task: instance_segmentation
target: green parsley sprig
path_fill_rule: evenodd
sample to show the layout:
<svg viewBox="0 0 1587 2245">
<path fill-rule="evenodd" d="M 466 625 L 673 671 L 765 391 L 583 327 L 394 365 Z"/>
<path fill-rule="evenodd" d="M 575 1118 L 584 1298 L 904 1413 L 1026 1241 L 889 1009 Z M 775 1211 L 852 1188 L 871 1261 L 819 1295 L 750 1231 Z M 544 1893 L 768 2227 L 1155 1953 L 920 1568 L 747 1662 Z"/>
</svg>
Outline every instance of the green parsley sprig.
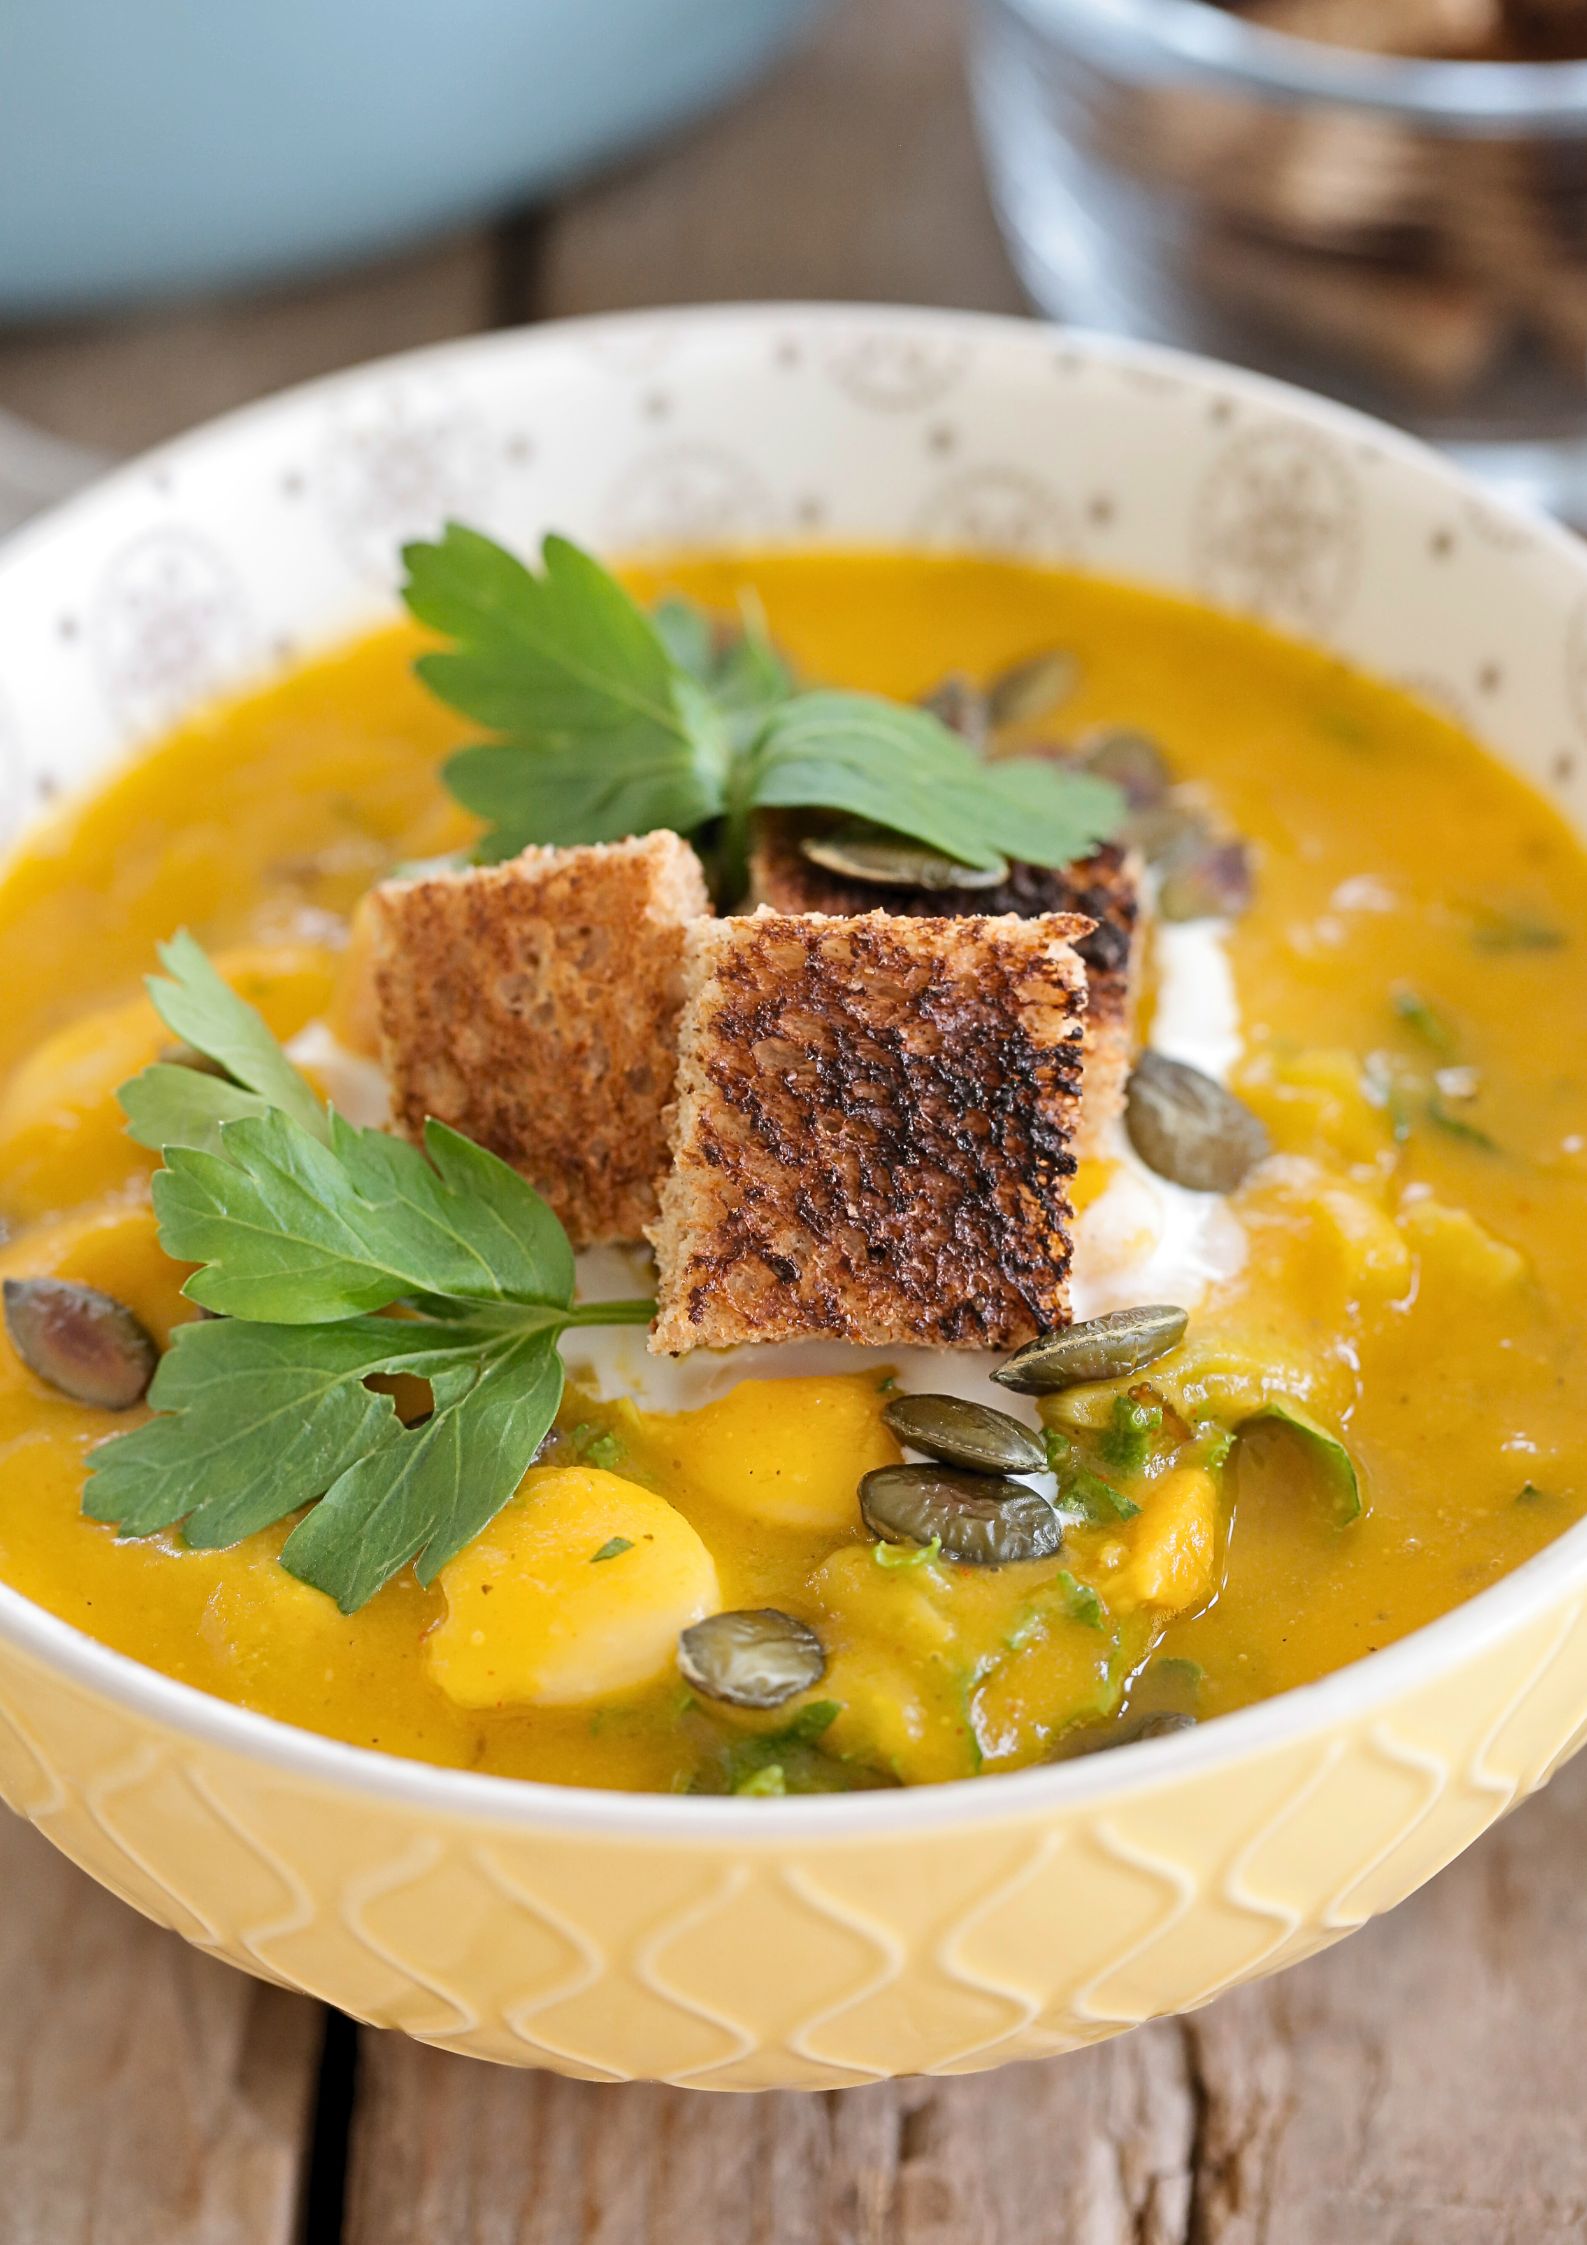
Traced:
<svg viewBox="0 0 1587 2245">
<path fill-rule="evenodd" d="M 453 795 L 488 825 L 477 855 L 500 860 L 533 843 L 570 845 L 609 841 L 663 827 L 698 838 L 719 857 L 730 894 L 745 862 L 750 815 L 759 808 L 818 809 L 854 816 L 929 845 L 968 866 L 987 869 L 1009 855 L 1051 867 L 1081 858 L 1121 827 L 1126 804 L 1111 783 L 1045 759 L 1008 757 L 985 761 L 931 713 L 858 692 L 802 691 L 754 618 L 724 647 L 689 603 L 665 601 L 652 618 L 596 560 L 562 537 L 546 537 L 538 572 L 478 532 L 452 523 L 438 541 L 407 546 L 404 597 L 412 615 L 451 644 L 418 658 L 418 675 L 439 698 L 497 737 L 454 755 L 443 774 Z"/>
<path fill-rule="evenodd" d="M 164 1156 L 152 1188 L 162 1245 L 174 1259 L 199 1265 L 183 1292 L 215 1317 L 178 1326 L 149 1393 L 156 1417 L 94 1450 L 83 1505 L 89 1516 L 137 1537 L 180 1523 L 190 1546 L 219 1549 L 309 1506 L 283 1545 L 282 1564 L 353 1612 L 411 1562 L 426 1583 L 488 1524 L 513 1493 L 555 1418 L 564 1385 L 557 1338 L 568 1326 L 649 1322 L 649 1300 L 575 1305 L 573 1251 L 544 1199 L 497 1157 L 439 1122 L 428 1123 L 424 1151 L 377 1130 L 357 1129 L 319 1101 L 254 1009 L 229 989 L 192 938 L 182 934 L 161 950 L 170 979 L 149 982 L 164 1023 L 222 1074 L 158 1062 L 121 1089 L 131 1135 Z M 411 1427 L 370 1380 L 405 1374 L 428 1384 L 434 1408 Z"/>
</svg>

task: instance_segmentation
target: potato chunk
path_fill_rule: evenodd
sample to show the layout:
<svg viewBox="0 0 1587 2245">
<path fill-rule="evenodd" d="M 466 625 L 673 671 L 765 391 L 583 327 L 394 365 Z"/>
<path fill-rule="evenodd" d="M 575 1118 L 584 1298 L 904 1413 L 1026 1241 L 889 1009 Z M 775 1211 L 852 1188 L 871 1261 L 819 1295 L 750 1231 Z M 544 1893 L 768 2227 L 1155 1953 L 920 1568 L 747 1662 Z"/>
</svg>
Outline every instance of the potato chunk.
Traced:
<svg viewBox="0 0 1587 2245">
<path fill-rule="evenodd" d="M 440 1573 L 447 1613 L 425 1642 L 431 1678 L 454 1703 L 476 1709 L 508 1705 L 579 1706 L 618 1697 L 657 1678 L 673 1660 L 678 1634 L 720 1604 L 715 1565 L 699 1535 L 664 1499 L 617 1475 L 592 1467 L 534 1469 L 496 1521 Z"/>
</svg>

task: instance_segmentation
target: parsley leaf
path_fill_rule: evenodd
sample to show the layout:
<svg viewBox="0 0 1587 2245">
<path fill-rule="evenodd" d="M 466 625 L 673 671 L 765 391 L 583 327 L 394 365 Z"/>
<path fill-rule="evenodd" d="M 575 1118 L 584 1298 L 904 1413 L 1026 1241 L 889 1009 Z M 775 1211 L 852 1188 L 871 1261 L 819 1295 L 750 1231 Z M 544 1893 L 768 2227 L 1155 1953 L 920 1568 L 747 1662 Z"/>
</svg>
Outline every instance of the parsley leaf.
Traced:
<svg viewBox="0 0 1587 2245">
<path fill-rule="evenodd" d="M 1117 823 L 1118 795 L 1110 783 L 1029 758 L 982 763 L 972 748 L 929 713 L 864 694 L 826 691 L 799 694 L 774 710 L 750 756 L 749 800 L 757 807 L 820 807 L 850 813 L 924 842 L 965 864 L 986 869 L 1009 855 L 1045 865 L 1065 864 L 1088 853 Z"/>
<path fill-rule="evenodd" d="M 258 1011 L 238 997 L 216 971 L 197 942 L 184 930 L 160 947 L 159 954 L 170 978 L 148 977 L 149 993 L 161 1018 L 174 1035 L 219 1066 L 231 1083 L 276 1108 L 315 1137 L 327 1136 L 327 1115 L 308 1084 L 288 1059 Z M 181 1070 L 196 1086 L 206 1080 L 199 1070 Z"/>
<path fill-rule="evenodd" d="M 358 1130 L 332 1115 L 333 1143 L 325 1147 L 277 1110 L 221 1126 L 222 1152 L 171 1146 L 152 1190 L 163 1243 L 174 1258 L 206 1266 L 184 1290 L 201 1305 L 226 1316 L 311 1324 L 383 1308 L 410 1297 L 487 1305 L 540 1305 L 565 1311 L 571 1300 L 574 1262 L 565 1235 L 539 1194 L 499 1159 L 433 1119 L 425 1128 L 425 1152 L 376 1130 Z"/>
<path fill-rule="evenodd" d="M 93 1451 L 83 1510 L 135 1536 L 182 1524 L 189 1545 L 218 1549 L 311 1506 L 284 1542 L 282 1564 L 353 1612 L 410 1562 L 427 1583 L 511 1497 L 555 1418 L 564 1385 L 556 1338 L 568 1325 L 648 1320 L 648 1302 L 573 1305 L 573 1256 L 563 1229 L 538 1193 L 495 1156 L 438 1122 L 427 1125 L 424 1151 L 376 1131 L 354 1129 L 316 1100 L 255 1011 L 224 984 L 189 937 L 165 950 L 172 981 L 150 985 L 162 1017 L 226 1075 L 160 1065 L 122 1088 L 134 1134 L 165 1151 L 152 1188 L 162 1244 L 176 1258 L 199 1265 L 184 1292 L 223 1317 L 178 1328 L 149 1393 L 154 1418 Z M 400 1373 L 429 1384 L 433 1409 L 410 1427 L 369 1380 Z"/>
<path fill-rule="evenodd" d="M 452 757 L 443 774 L 454 796 L 488 825 L 477 855 L 500 859 L 534 842 L 567 845 L 613 840 L 665 826 L 685 835 L 719 828 L 725 867 L 743 867 L 750 814 L 758 808 L 818 808 L 855 815 L 984 869 L 1008 855 L 1055 866 L 1084 855 L 1122 824 L 1124 799 L 1107 781 L 1039 759 L 982 760 L 932 714 L 859 693 L 801 692 L 752 612 L 737 638 L 723 642 L 692 604 L 670 599 L 650 618 L 597 562 L 563 538 L 547 537 L 538 574 L 478 532 L 451 524 L 438 542 L 408 546 L 405 597 L 413 615 L 453 643 L 418 659 L 419 677 L 443 700 L 497 736 Z"/>
</svg>

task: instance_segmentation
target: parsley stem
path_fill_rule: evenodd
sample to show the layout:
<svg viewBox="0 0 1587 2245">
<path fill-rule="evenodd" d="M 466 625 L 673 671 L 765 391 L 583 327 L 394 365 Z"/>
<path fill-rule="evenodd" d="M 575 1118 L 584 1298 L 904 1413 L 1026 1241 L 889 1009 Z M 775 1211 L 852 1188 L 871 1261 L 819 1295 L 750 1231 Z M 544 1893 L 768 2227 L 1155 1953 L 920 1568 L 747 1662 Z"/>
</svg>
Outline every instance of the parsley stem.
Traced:
<svg viewBox="0 0 1587 2245">
<path fill-rule="evenodd" d="M 656 1315 L 655 1300 L 630 1299 L 576 1305 L 567 1312 L 567 1324 L 575 1326 L 647 1325 Z"/>
</svg>

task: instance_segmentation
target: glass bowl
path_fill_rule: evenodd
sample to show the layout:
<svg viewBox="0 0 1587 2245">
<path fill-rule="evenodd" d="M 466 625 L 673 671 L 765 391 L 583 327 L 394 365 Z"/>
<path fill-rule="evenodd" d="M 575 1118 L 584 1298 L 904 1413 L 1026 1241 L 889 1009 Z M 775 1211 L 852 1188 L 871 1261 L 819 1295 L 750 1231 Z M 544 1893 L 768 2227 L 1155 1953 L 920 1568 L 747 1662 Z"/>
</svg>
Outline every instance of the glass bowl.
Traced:
<svg viewBox="0 0 1587 2245">
<path fill-rule="evenodd" d="M 984 0 L 974 70 L 982 137 L 999 212 L 1025 284 L 1041 308 L 1070 322 L 1189 347 L 1325 390 L 1448 448 L 1515 498 L 1587 521 L 1587 62 L 1427 61 L 1353 51 L 1267 30 L 1200 0 Z"/>
</svg>

